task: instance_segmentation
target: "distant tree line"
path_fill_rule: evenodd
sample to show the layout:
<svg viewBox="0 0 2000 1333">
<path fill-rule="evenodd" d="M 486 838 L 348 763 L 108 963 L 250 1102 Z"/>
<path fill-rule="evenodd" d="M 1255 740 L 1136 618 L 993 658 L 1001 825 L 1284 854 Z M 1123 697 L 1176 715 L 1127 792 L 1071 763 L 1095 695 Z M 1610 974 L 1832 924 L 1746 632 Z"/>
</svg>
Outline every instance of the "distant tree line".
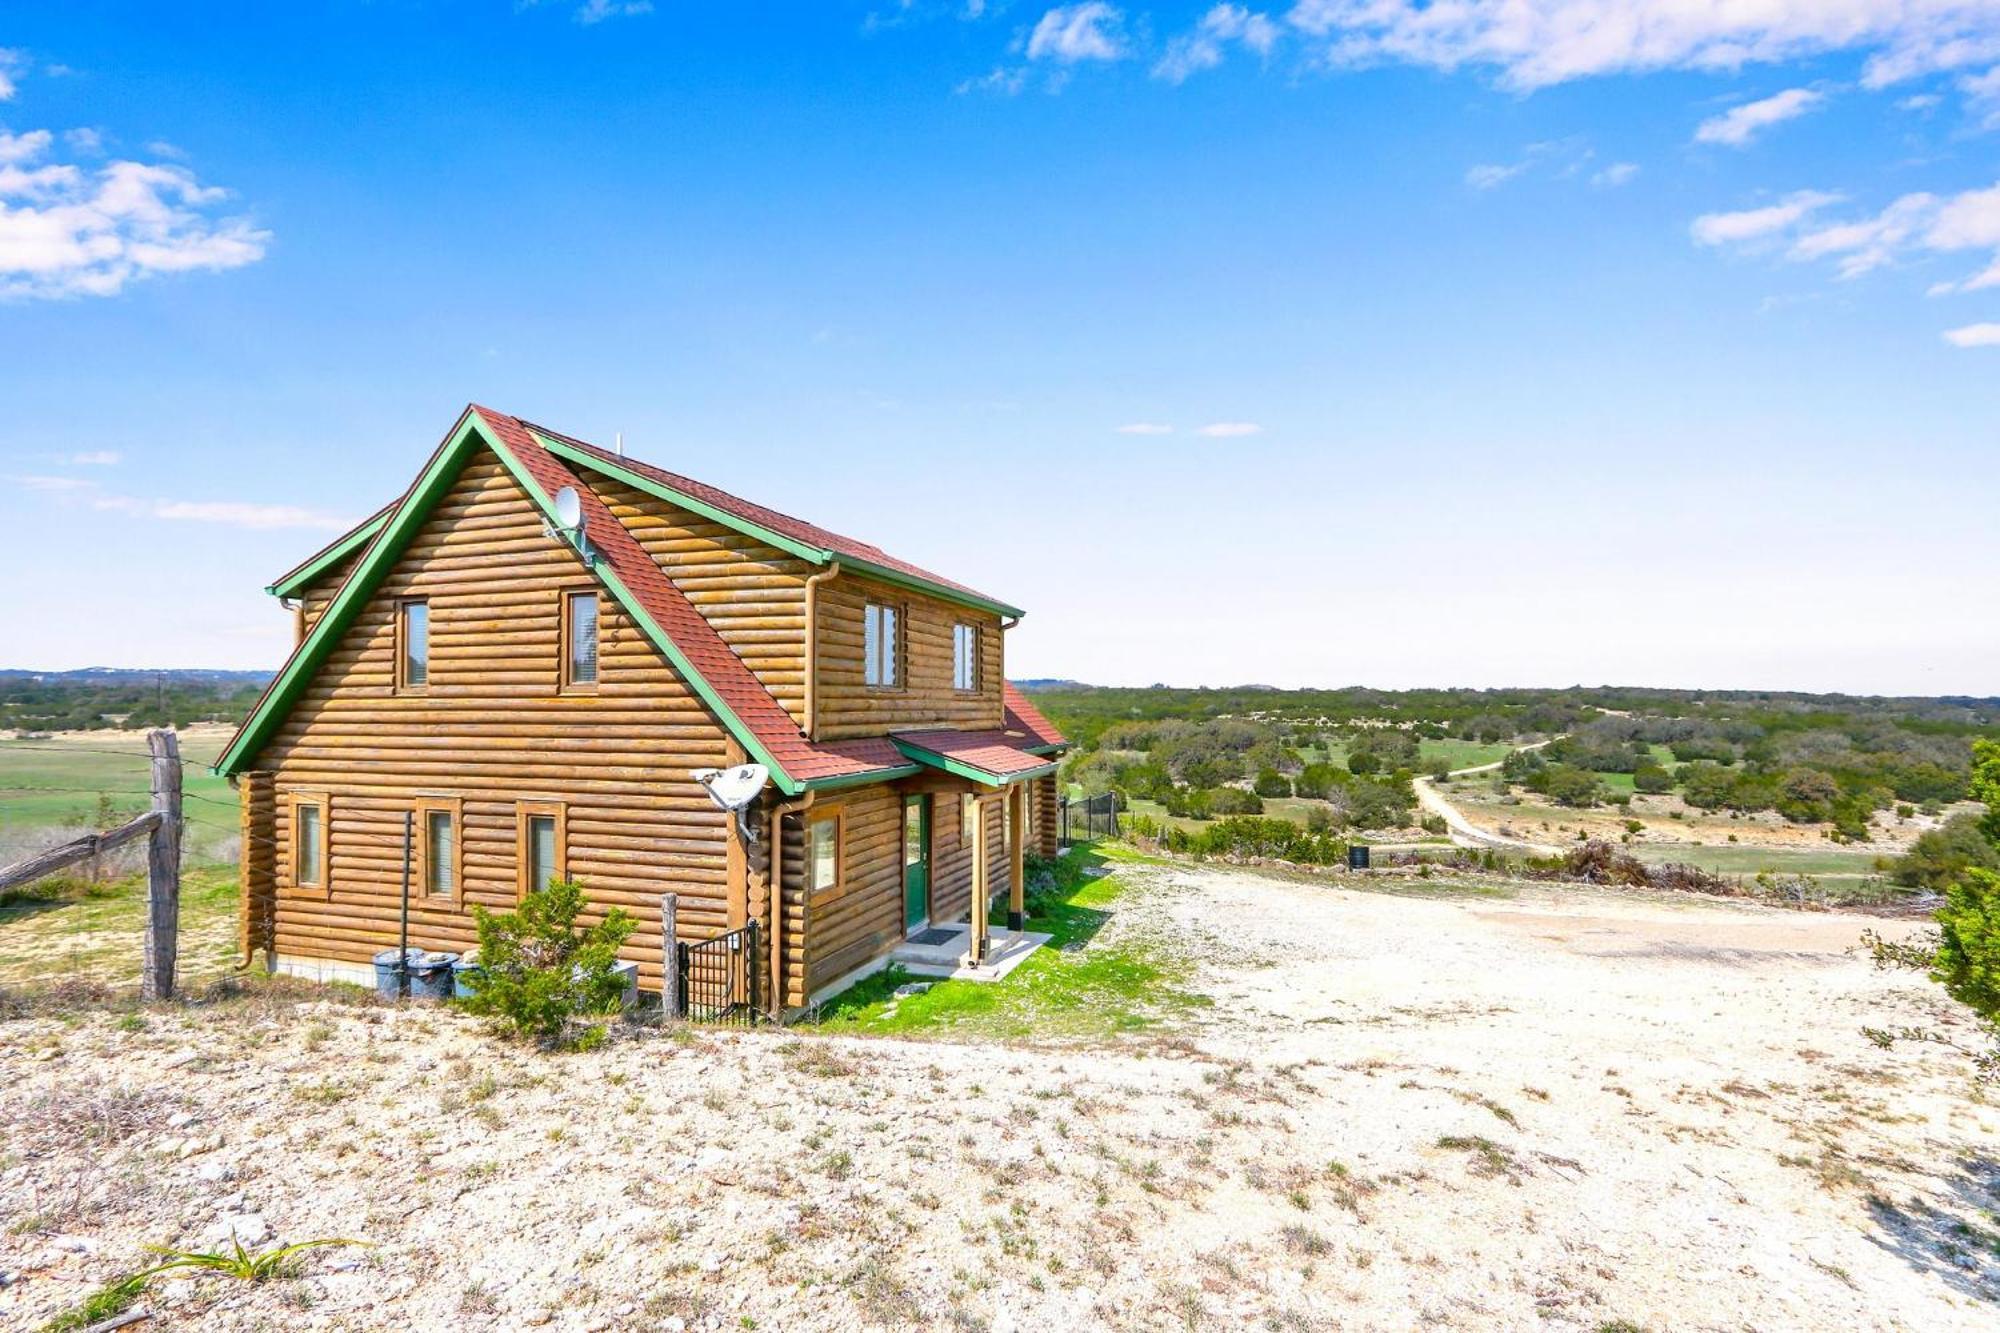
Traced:
<svg viewBox="0 0 2000 1333">
<path fill-rule="evenodd" d="M 197 722 L 239 723 L 261 694 L 261 683 L 240 680 L 197 681 L 171 678 L 106 680 L 91 678 L 75 680 L 13 676 L 0 678 L 0 730 L 39 732 L 170 726 L 184 727 Z"/>
</svg>

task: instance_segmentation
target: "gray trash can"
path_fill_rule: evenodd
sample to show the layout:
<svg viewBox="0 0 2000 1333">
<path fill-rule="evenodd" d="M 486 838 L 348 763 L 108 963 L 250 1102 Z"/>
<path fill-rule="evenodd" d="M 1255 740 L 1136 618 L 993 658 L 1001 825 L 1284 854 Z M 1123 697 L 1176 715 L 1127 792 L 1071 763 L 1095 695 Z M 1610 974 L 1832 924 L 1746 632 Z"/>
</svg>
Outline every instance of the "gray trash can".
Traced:
<svg viewBox="0 0 2000 1333">
<path fill-rule="evenodd" d="M 393 948 L 376 953 L 373 958 L 378 993 L 390 997 L 396 997 L 399 993 L 397 970 L 398 951 Z M 407 962 L 411 972 L 411 993 L 416 993 L 415 968 L 424 951 L 415 947 L 407 949 Z"/>
<path fill-rule="evenodd" d="M 452 996 L 461 999 L 469 998 L 473 993 L 478 980 L 480 971 L 476 949 L 461 955 L 452 965 Z"/>
<path fill-rule="evenodd" d="M 411 961 L 411 995 L 431 999 L 447 999 L 452 995 L 454 984 L 454 966 L 458 955 L 448 952 L 425 952 L 412 950 L 418 955 Z M 393 966 L 393 950 L 390 960 Z"/>
</svg>

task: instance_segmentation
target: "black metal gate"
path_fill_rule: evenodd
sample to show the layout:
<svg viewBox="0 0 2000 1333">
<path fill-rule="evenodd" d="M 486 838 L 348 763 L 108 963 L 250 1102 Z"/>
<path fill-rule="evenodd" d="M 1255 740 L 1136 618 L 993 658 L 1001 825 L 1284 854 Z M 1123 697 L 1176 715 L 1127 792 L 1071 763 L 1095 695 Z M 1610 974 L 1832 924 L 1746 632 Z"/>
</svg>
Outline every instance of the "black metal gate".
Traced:
<svg viewBox="0 0 2000 1333">
<path fill-rule="evenodd" d="M 1120 833 L 1116 797 L 1113 793 L 1103 793 L 1082 800 L 1062 799 L 1059 808 L 1059 836 L 1061 845 L 1068 846 L 1076 842 L 1118 837 Z"/>
<path fill-rule="evenodd" d="M 682 1016 L 694 1021 L 747 1026 L 762 1019 L 763 970 L 760 961 L 758 922 L 752 921 L 741 927 L 696 944 L 676 943 Z"/>
</svg>

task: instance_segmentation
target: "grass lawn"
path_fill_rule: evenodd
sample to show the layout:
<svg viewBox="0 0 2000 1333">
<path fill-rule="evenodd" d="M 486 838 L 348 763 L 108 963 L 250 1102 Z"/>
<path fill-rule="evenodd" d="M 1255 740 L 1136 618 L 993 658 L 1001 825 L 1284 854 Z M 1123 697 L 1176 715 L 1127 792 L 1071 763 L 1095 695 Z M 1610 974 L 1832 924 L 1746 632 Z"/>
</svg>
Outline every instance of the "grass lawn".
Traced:
<svg viewBox="0 0 2000 1333">
<path fill-rule="evenodd" d="M 100 885 L 86 886 L 76 881 L 52 877 L 28 888 L 52 895 L 44 898 L 16 896 L 0 905 L 0 985 L 43 984 L 76 979 L 117 986 L 138 985 L 144 932 L 146 882 L 143 874 Z M 235 958 L 237 877 L 234 866 L 195 866 L 184 870 L 181 901 L 178 976 L 192 986 L 229 972 Z"/>
<path fill-rule="evenodd" d="M 76 742 L 0 740 L 0 831 L 53 826 L 95 817 L 100 793 L 108 796 L 122 819 L 141 812 L 149 806 L 149 759 L 144 732 L 105 731 Z M 184 792 L 191 798 L 189 816 L 235 829 L 237 796 L 226 780 L 209 773 L 207 753 L 184 753 Z"/>
<path fill-rule="evenodd" d="M 1641 860 L 1654 864 L 1673 862 L 1695 865 L 1715 873 L 1753 875 L 1760 871 L 1862 877 L 1874 873 L 1874 862 L 1881 852 L 1838 847 L 1793 849 L 1732 846 L 1668 846 L 1640 843 L 1630 848 Z"/>
<path fill-rule="evenodd" d="M 910 981 L 924 981 L 893 967 L 862 981 L 823 1006 L 819 1026 L 829 1031 L 937 1036 L 1106 1038 L 1147 1029 L 1175 1011 L 1209 1004 L 1209 999 L 1184 988 L 1189 967 L 1161 942 L 1126 939 L 1114 945 L 1096 942 L 1127 886 L 1120 867 L 1158 862 L 1116 843 L 1077 847 L 1056 862 L 1056 886 L 1029 897 L 1028 929 L 1053 938 L 1000 982 L 936 981 L 925 993 L 895 1001 L 892 991 Z"/>
<path fill-rule="evenodd" d="M 1503 743 L 1489 744 L 1459 739 L 1422 739 L 1419 744 L 1420 759 L 1425 770 L 1429 770 L 1435 760 L 1444 759 L 1453 770 L 1496 762 L 1504 758 L 1514 747 Z"/>
</svg>

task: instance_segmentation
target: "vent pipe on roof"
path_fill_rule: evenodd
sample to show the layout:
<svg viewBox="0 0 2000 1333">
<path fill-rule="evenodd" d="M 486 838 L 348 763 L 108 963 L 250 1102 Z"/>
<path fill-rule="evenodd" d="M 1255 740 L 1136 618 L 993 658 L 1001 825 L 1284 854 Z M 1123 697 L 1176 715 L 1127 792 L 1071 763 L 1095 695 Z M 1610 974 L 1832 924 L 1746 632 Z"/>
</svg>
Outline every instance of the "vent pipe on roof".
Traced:
<svg viewBox="0 0 2000 1333">
<path fill-rule="evenodd" d="M 620 457 L 624 457 L 624 452 L 622 431 L 615 433 L 615 440 L 614 451 Z"/>
</svg>

